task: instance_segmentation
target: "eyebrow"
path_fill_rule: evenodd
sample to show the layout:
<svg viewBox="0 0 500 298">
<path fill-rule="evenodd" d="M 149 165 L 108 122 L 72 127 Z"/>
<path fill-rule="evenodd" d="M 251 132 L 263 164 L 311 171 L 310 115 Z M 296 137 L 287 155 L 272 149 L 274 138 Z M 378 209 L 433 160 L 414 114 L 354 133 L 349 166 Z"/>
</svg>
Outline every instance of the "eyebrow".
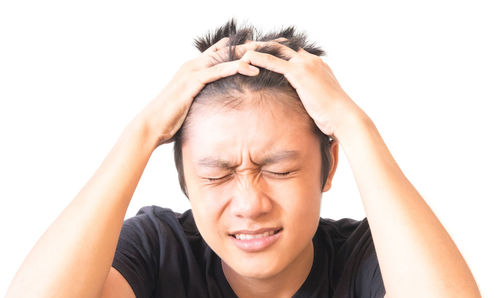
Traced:
<svg viewBox="0 0 500 298">
<path fill-rule="evenodd" d="M 290 150 L 285 150 L 283 151 L 279 151 L 265 156 L 260 162 L 256 162 L 256 164 L 261 165 L 265 165 L 274 164 L 279 162 L 283 160 L 297 159 L 300 155 L 298 151 Z M 196 162 L 196 164 L 203 167 L 207 167 L 227 169 L 231 169 L 236 168 L 236 165 L 231 164 L 231 162 L 217 158 L 213 157 L 204 157 Z"/>
</svg>

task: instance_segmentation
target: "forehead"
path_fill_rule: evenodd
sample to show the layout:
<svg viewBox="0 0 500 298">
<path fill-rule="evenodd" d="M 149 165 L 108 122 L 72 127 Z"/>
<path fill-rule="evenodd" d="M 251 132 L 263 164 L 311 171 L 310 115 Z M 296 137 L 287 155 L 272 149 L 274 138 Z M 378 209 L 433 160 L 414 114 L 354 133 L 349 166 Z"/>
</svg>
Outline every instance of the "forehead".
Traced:
<svg viewBox="0 0 500 298">
<path fill-rule="evenodd" d="M 189 116 L 189 124 L 184 132 L 185 138 L 183 145 L 183 151 L 186 149 L 192 152 L 193 157 L 202 158 L 206 156 L 223 156 L 240 155 L 247 152 L 256 157 L 268 155 L 279 151 L 307 151 L 317 140 L 312 128 L 313 122 L 304 110 L 297 109 L 296 103 L 287 103 L 283 100 L 263 99 L 259 100 L 250 100 L 238 104 L 238 108 L 229 108 L 218 105 L 198 105 Z"/>
</svg>

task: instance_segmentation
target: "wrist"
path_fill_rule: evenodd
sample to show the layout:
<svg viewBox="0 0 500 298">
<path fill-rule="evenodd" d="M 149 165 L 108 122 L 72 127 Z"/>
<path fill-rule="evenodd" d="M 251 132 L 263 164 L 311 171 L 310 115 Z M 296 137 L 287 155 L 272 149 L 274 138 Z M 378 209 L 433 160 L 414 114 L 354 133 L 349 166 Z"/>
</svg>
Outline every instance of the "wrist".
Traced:
<svg viewBox="0 0 500 298">
<path fill-rule="evenodd" d="M 346 142 L 355 132 L 361 129 L 366 129 L 374 125 L 374 124 L 367 114 L 360 108 L 352 102 L 353 106 L 348 109 L 339 109 L 340 113 L 337 113 L 331 118 L 336 120 L 332 124 L 332 128 L 334 135 L 338 140 L 342 144 Z"/>
<path fill-rule="evenodd" d="M 125 129 L 125 133 L 131 134 L 140 138 L 143 145 L 148 150 L 153 151 L 158 145 L 158 138 L 154 134 L 148 119 L 147 115 L 143 112 L 142 112 L 137 115 L 130 121 Z"/>
</svg>

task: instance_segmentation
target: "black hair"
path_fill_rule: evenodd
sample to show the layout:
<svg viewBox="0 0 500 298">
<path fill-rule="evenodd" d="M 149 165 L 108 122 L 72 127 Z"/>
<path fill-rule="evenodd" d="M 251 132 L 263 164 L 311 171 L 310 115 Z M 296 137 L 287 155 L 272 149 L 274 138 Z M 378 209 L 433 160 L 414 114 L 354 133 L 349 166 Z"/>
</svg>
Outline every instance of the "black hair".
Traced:
<svg viewBox="0 0 500 298">
<path fill-rule="evenodd" d="M 177 169 L 179 182 L 182 190 L 188 199 L 184 174 L 182 156 L 182 145 L 185 135 L 184 131 L 189 124 L 195 106 L 221 104 L 226 107 L 236 108 L 242 100 L 242 95 L 246 92 L 265 92 L 271 94 L 284 94 L 289 95 L 291 104 L 307 114 L 296 91 L 289 83 L 284 75 L 259 67 L 260 73 L 255 76 L 247 76 L 238 73 L 209 83 L 196 95 L 184 122 L 173 138 L 174 144 L 173 148 L 175 164 Z M 235 49 L 236 45 L 244 44 L 247 40 L 262 41 L 269 41 L 283 37 L 287 39 L 278 42 L 296 51 L 300 48 L 314 55 L 322 56 L 326 53 L 313 43 L 308 42 L 305 33 L 296 31 L 294 26 L 287 27 L 264 34 L 253 26 L 247 24 L 238 28 L 235 20 L 233 17 L 222 26 L 211 32 L 194 40 L 195 46 L 201 53 L 223 38 L 228 37 L 229 54 L 214 62 L 214 64 L 222 62 L 237 60 Z M 330 152 L 330 137 L 322 133 L 309 116 L 313 133 L 318 137 L 320 143 L 321 163 L 321 189 L 325 184 L 333 162 Z M 290 60 L 277 46 L 266 45 L 256 49 L 256 51 L 273 55 L 284 60 Z"/>
</svg>

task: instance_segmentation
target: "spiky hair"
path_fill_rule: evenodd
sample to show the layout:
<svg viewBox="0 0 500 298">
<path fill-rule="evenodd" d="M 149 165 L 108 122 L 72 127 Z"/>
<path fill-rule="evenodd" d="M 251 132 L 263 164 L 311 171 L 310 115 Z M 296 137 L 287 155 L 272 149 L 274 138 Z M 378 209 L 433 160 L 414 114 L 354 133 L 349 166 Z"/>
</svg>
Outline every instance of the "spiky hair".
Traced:
<svg viewBox="0 0 500 298">
<path fill-rule="evenodd" d="M 188 198 L 183 168 L 182 155 L 182 145 L 185 135 L 184 131 L 189 125 L 192 114 L 197 114 L 199 109 L 204 105 L 221 105 L 232 108 L 237 107 L 239 103 L 245 100 L 243 94 L 247 91 L 253 92 L 260 91 L 271 91 L 279 93 L 292 95 L 296 100 L 290 100 L 292 106 L 298 107 L 307 115 L 295 90 L 289 83 L 284 75 L 259 67 L 260 73 L 254 76 L 247 76 L 238 73 L 209 83 L 197 94 L 183 124 L 174 137 L 174 157 L 181 189 Z M 306 35 L 302 32 L 297 32 L 295 26 L 290 26 L 263 34 L 253 26 L 246 24 L 238 29 L 235 18 L 232 18 L 222 26 L 200 37 L 195 38 L 194 45 L 202 53 L 223 38 L 228 36 L 229 55 L 221 56 L 215 63 L 227 62 L 239 59 L 236 55 L 235 47 L 249 40 L 260 41 L 269 41 L 283 37 L 287 40 L 278 42 L 296 51 L 301 48 L 310 53 L 319 56 L 325 55 L 324 51 L 313 43 L 307 41 Z M 321 169 L 322 189 L 325 184 L 331 167 L 330 138 L 322 133 L 310 118 L 312 129 L 320 141 L 320 146 L 322 165 Z M 269 54 L 288 61 L 290 58 L 280 51 L 279 47 L 272 45 L 267 45 L 256 49 L 256 51 Z"/>
<path fill-rule="evenodd" d="M 269 41 L 283 37 L 287 40 L 278 42 L 296 51 L 301 48 L 310 53 L 319 56 L 325 55 L 324 50 L 317 46 L 313 42 L 309 42 L 305 33 L 296 31 L 295 26 L 283 27 L 280 29 L 264 33 L 259 29 L 250 24 L 244 24 L 238 28 L 236 18 L 232 18 L 221 26 L 212 31 L 208 31 L 205 35 L 198 37 L 194 39 L 194 46 L 202 53 L 223 38 L 228 36 L 229 55 L 220 57 L 213 63 L 229 62 L 240 58 L 236 56 L 235 47 L 244 43 L 249 40 L 258 41 Z M 199 97 L 230 94 L 234 91 L 242 92 L 241 88 L 245 88 L 251 91 L 259 91 L 265 89 L 276 89 L 290 93 L 294 92 L 287 79 L 281 74 L 259 67 L 260 73 L 256 76 L 249 76 L 238 74 L 220 79 L 214 82 L 208 83 L 199 94 Z M 271 45 L 265 45 L 255 50 L 255 51 L 269 54 L 288 61 L 290 58 L 280 51 L 279 47 Z"/>
<path fill-rule="evenodd" d="M 232 46 L 243 44 L 248 40 L 263 41 L 269 41 L 283 37 L 288 39 L 282 43 L 294 50 L 301 48 L 312 54 L 320 56 L 326 55 L 324 51 L 313 43 L 308 42 L 306 35 L 302 32 L 297 32 L 295 26 L 290 26 L 263 34 L 260 30 L 249 24 L 245 24 L 243 27 L 237 28 L 237 23 L 233 17 L 223 25 L 213 31 L 209 31 L 206 35 L 195 38 L 194 43 L 195 47 L 201 52 L 203 52 L 222 38 L 229 37 L 229 45 Z M 235 60 L 234 53 L 229 56 L 229 61 Z M 280 53 L 270 53 L 279 57 Z"/>
</svg>

